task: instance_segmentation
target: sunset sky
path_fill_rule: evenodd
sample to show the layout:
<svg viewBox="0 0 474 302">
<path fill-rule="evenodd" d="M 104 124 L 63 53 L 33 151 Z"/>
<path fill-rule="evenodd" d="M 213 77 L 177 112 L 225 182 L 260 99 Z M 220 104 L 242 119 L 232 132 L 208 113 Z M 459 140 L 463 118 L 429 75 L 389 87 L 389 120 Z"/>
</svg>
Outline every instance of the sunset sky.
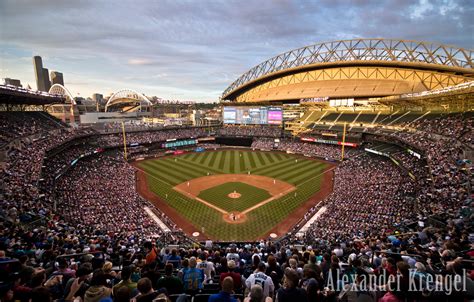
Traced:
<svg viewBox="0 0 474 302">
<path fill-rule="evenodd" d="M 131 88 L 150 96 L 154 95 L 167 99 L 206 101 L 216 101 L 227 86 L 239 76 L 255 65 L 275 55 L 296 48 L 320 42 L 356 38 L 380 38 L 411 39 L 449 44 L 470 49 L 474 47 L 474 6 L 472 1 L 409 1 L 405 0 L 385 1 L 336 1 L 332 0 L 318 1 L 129 1 L 98 1 L 0 0 L 0 77 L 19 78 L 23 84 L 36 88 L 32 60 L 33 55 L 41 55 L 46 68 L 63 72 L 65 84 L 73 94 L 87 97 L 96 92 L 107 95 L 122 88 Z"/>
</svg>

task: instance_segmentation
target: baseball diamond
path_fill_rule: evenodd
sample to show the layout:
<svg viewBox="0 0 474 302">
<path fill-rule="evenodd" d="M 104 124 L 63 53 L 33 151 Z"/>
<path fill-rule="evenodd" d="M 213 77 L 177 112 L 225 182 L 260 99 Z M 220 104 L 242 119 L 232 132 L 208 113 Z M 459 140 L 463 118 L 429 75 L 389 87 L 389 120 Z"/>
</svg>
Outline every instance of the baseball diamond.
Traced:
<svg viewBox="0 0 474 302">
<path fill-rule="evenodd" d="M 210 202 L 229 212 L 234 211 L 243 211 L 245 210 L 257 202 L 260 202 L 271 197 L 271 195 L 265 190 L 240 182 L 230 182 L 202 191 L 198 196 L 198 197 Z M 232 198 L 227 196 L 227 192 L 232 192 L 233 189 L 241 194 L 240 199 L 238 200 L 232 200 Z"/>
<path fill-rule="evenodd" d="M 141 195 L 161 207 L 167 215 L 173 217 L 188 234 L 205 231 L 201 236 L 224 241 L 243 240 L 256 240 L 274 232 L 281 235 L 287 232 L 301 217 L 307 210 L 332 191 L 332 164 L 322 161 L 291 154 L 243 149 L 233 149 L 190 153 L 174 156 L 168 156 L 142 161 L 134 164 L 139 169 L 137 188 Z M 230 198 L 231 193 L 240 194 L 238 198 Z"/>
</svg>

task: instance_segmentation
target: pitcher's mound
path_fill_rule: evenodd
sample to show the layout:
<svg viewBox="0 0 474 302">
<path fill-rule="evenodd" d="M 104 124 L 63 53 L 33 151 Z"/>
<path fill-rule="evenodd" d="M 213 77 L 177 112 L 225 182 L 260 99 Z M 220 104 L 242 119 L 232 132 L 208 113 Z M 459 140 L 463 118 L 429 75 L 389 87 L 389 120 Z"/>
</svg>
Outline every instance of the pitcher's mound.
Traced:
<svg viewBox="0 0 474 302">
<path fill-rule="evenodd" d="M 229 194 L 228 193 L 228 197 L 235 199 L 240 198 L 241 196 L 241 194 L 234 191 L 235 192 L 233 192 Z"/>
</svg>

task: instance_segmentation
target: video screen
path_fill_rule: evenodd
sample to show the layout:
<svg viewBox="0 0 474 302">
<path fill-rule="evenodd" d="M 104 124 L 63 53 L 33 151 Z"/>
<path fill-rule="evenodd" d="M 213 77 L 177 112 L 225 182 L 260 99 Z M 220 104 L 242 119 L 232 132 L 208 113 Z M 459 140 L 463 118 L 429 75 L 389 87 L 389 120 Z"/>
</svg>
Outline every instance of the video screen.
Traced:
<svg viewBox="0 0 474 302">
<path fill-rule="evenodd" d="M 282 108 L 278 107 L 242 107 L 224 107 L 223 114 L 223 118 L 224 124 L 257 124 L 264 125 L 268 124 L 281 125 L 282 123 L 283 115 Z"/>
<path fill-rule="evenodd" d="M 283 113 L 282 115 L 282 110 L 283 109 L 279 108 L 272 107 L 268 109 L 268 124 L 276 124 L 280 125 L 282 123 L 282 119 Z"/>
</svg>

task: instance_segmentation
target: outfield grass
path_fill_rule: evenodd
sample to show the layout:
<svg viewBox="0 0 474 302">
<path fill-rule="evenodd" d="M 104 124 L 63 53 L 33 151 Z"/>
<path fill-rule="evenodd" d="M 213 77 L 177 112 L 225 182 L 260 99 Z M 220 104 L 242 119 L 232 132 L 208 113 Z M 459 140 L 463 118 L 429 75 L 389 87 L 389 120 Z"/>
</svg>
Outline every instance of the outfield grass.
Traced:
<svg viewBox="0 0 474 302">
<path fill-rule="evenodd" d="M 138 167 L 147 173 L 147 182 L 150 190 L 164 200 L 173 208 L 200 230 L 204 227 L 205 233 L 214 239 L 223 240 L 253 240 L 259 238 L 269 231 L 320 189 L 321 185 L 322 173 L 329 164 L 288 154 L 258 151 L 221 150 L 196 153 L 189 153 L 178 156 L 167 157 L 139 162 Z M 272 201 L 248 213 L 246 222 L 241 224 L 230 224 L 224 221 L 221 213 L 199 202 L 184 196 L 171 188 L 185 181 L 210 174 L 249 173 L 271 177 L 287 182 L 296 186 L 296 190 L 282 197 Z M 244 209 L 261 201 L 257 198 L 248 201 Z"/>
<path fill-rule="evenodd" d="M 201 191 L 198 197 L 203 199 L 212 204 L 228 212 L 237 211 L 241 212 L 253 206 L 254 205 L 271 197 L 271 196 L 266 190 L 243 183 L 239 182 L 230 182 Z M 237 200 L 228 196 L 228 194 L 235 191 L 242 195 Z"/>
</svg>

